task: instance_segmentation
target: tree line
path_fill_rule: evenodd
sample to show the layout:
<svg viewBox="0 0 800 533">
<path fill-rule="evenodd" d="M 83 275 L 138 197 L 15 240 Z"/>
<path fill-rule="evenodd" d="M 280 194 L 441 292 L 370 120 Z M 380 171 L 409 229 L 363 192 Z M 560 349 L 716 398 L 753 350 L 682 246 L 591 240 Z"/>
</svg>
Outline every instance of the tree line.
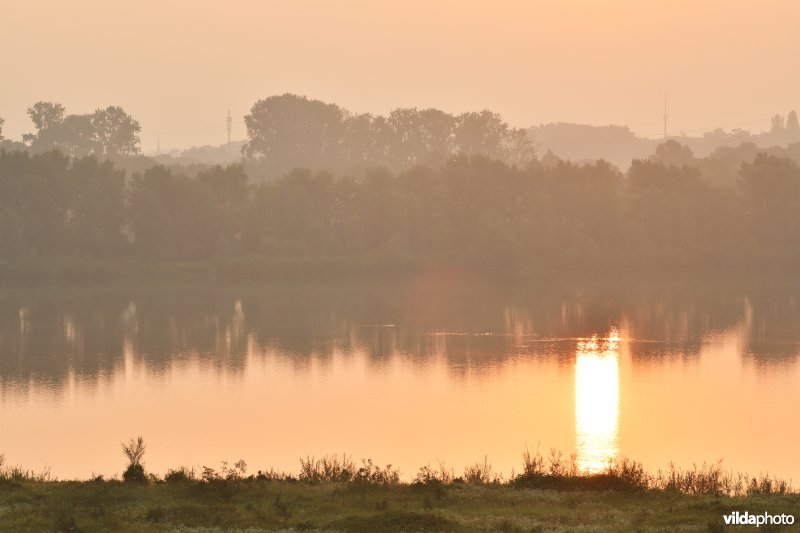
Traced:
<svg viewBox="0 0 800 533">
<path fill-rule="evenodd" d="M 140 152 L 140 124 L 120 107 L 114 105 L 99 109 L 87 114 L 67 114 L 63 104 L 41 101 L 28 108 L 27 113 L 37 132 L 23 134 L 21 143 L 6 140 L 0 144 L 0 148 L 29 150 L 35 152 L 58 150 L 72 157 L 80 157 L 94 155 L 100 158 L 120 158 L 132 156 Z M 0 141 L 3 141 L 2 130 L 3 119 L 0 117 Z"/>
<path fill-rule="evenodd" d="M 420 164 L 439 162 L 457 154 L 470 155 L 479 154 L 520 165 L 535 158 L 534 146 L 525 130 L 509 126 L 499 114 L 486 110 L 455 115 L 436 109 L 397 108 L 387 116 L 353 113 L 336 105 L 292 94 L 283 94 L 260 100 L 254 104 L 245 119 L 249 140 L 243 149 L 243 154 L 283 173 L 300 166 L 304 167 L 353 170 L 373 166 L 380 166 L 395 170 L 404 170 Z"/>
<path fill-rule="evenodd" d="M 0 151 L 0 258 L 5 261 L 27 256 L 104 257 L 199 261 L 220 258 L 414 257 L 423 260 L 445 260 L 492 268 L 589 268 L 619 266 L 719 266 L 797 263 L 800 256 L 800 166 L 790 158 L 760 153 L 740 166 L 735 187 L 712 184 L 684 148 L 674 142 L 663 144 L 651 158 L 636 161 L 626 174 L 607 163 L 533 162 L 523 167 L 482 155 L 457 155 L 436 166 L 418 165 L 400 172 L 374 167 L 353 178 L 298 167 L 272 182 L 251 182 L 242 164 L 209 167 L 191 178 L 159 165 L 128 175 L 111 162 L 94 156 L 70 157 L 61 152 Z"/>
<path fill-rule="evenodd" d="M 274 179 L 298 167 L 323 169 L 336 173 L 355 173 L 377 165 L 396 171 L 406 170 L 420 164 L 439 164 L 456 154 L 473 155 L 481 154 L 516 164 L 523 164 L 535 158 L 533 143 L 525 130 L 511 127 L 499 114 L 486 110 L 453 115 L 437 109 L 398 108 L 387 116 L 353 113 L 337 105 L 292 94 L 282 94 L 257 101 L 244 119 L 249 139 L 242 148 L 242 157 L 251 175 L 264 179 Z M 86 114 L 67 114 L 62 104 L 40 101 L 26 110 L 36 130 L 23 135 L 21 142 L 4 141 L 7 149 L 26 149 L 34 153 L 57 149 L 73 157 L 92 155 L 121 162 L 141 152 L 140 124 L 120 107 L 111 106 Z"/>
</svg>

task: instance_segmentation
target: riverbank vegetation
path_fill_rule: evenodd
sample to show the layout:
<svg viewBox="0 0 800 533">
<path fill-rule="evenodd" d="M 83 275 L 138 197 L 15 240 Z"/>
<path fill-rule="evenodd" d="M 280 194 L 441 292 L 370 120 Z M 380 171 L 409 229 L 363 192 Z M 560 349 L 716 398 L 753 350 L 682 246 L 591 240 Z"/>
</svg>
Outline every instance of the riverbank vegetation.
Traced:
<svg viewBox="0 0 800 533">
<path fill-rule="evenodd" d="M 609 464 L 605 470 L 591 474 L 578 471 L 575 459 L 553 451 L 547 455 L 525 451 L 520 473 L 505 477 L 492 471 L 491 463 L 485 458 L 457 473 L 443 464 L 423 466 L 407 481 L 390 465 L 380 466 L 368 459 L 357 462 L 348 456 L 304 457 L 296 474 L 263 469 L 251 474 L 243 460 L 219 467 L 177 467 L 160 476 L 144 472 L 142 439 L 125 444 L 128 465 L 122 480 L 100 476 L 84 481 L 56 481 L 46 473 L 37 474 L 17 467 L 0 466 L 0 528 L 7 530 L 96 531 L 181 530 L 322 531 L 569 531 L 577 529 L 612 531 L 723 531 L 723 515 L 736 511 L 777 514 L 800 512 L 800 494 L 788 483 L 768 475 L 752 476 L 729 473 L 717 464 L 647 473 L 638 462 L 623 459 Z"/>
</svg>

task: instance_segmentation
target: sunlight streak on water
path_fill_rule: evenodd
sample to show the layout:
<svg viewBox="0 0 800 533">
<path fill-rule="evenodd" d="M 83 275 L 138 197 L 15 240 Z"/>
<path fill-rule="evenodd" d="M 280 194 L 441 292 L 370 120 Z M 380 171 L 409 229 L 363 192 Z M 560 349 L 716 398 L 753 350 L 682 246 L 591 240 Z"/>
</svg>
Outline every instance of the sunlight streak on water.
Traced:
<svg viewBox="0 0 800 533">
<path fill-rule="evenodd" d="M 618 350 L 619 336 L 616 330 L 612 330 L 605 339 L 592 338 L 578 343 L 575 367 L 575 421 L 577 460 L 579 469 L 589 472 L 598 472 L 604 469 L 618 452 L 619 386 L 619 354 Z"/>
</svg>

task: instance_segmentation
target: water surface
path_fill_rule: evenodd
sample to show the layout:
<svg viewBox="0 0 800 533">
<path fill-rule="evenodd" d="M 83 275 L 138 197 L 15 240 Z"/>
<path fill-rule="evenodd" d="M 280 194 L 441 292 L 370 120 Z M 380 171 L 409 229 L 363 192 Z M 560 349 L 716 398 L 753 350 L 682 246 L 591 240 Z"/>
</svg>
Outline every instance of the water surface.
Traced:
<svg viewBox="0 0 800 533">
<path fill-rule="evenodd" d="M 654 470 L 673 462 L 683 467 L 723 459 L 727 468 L 754 473 L 767 472 L 800 482 L 798 407 L 800 403 L 800 288 L 790 281 L 624 280 L 560 281 L 556 279 L 497 281 L 491 277 L 444 272 L 424 274 L 411 280 L 278 285 L 0 288 L 0 450 L 8 462 L 39 470 L 47 466 L 60 478 L 119 474 L 125 466 L 119 442 L 141 433 L 147 442 L 146 468 L 161 473 L 174 466 L 219 466 L 221 461 L 246 460 L 251 471 L 271 467 L 297 472 L 300 457 L 344 452 L 397 466 L 409 480 L 421 465 L 444 462 L 459 474 L 466 465 L 488 458 L 497 472 L 520 471 L 523 448 L 575 452 L 579 466 L 592 472 L 619 456 L 635 458 Z"/>
</svg>

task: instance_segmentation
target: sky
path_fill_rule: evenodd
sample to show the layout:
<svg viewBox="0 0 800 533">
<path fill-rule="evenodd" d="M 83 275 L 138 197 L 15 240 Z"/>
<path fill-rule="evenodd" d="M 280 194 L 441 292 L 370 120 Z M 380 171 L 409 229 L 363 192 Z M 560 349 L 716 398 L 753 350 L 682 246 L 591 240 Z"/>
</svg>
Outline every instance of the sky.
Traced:
<svg viewBox="0 0 800 533">
<path fill-rule="evenodd" d="M 717 127 L 763 131 L 772 115 L 800 108 L 800 3 L 795 0 L 728 1 L 704 0 L 534 0 L 454 1 L 384 0 L 289 1 L 247 0 L 208 1 L 0 0 L 0 117 L 7 119 L 2 134 L 15 139 L 33 128 L 24 111 L 39 99 L 63 103 L 69 113 L 84 113 L 110 105 L 120 105 L 142 124 L 143 151 L 153 151 L 159 138 L 163 150 L 226 142 L 225 116 L 229 107 L 234 118 L 233 139 L 246 139 L 243 117 L 258 99 L 289 92 L 335 103 L 353 111 L 384 114 L 397 107 L 435 107 L 454 113 L 488 108 L 499 113 L 513 126 L 524 127 L 552 122 L 627 125 L 640 135 L 661 136 L 665 90 L 669 96 L 669 133 L 699 134 Z"/>
</svg>

